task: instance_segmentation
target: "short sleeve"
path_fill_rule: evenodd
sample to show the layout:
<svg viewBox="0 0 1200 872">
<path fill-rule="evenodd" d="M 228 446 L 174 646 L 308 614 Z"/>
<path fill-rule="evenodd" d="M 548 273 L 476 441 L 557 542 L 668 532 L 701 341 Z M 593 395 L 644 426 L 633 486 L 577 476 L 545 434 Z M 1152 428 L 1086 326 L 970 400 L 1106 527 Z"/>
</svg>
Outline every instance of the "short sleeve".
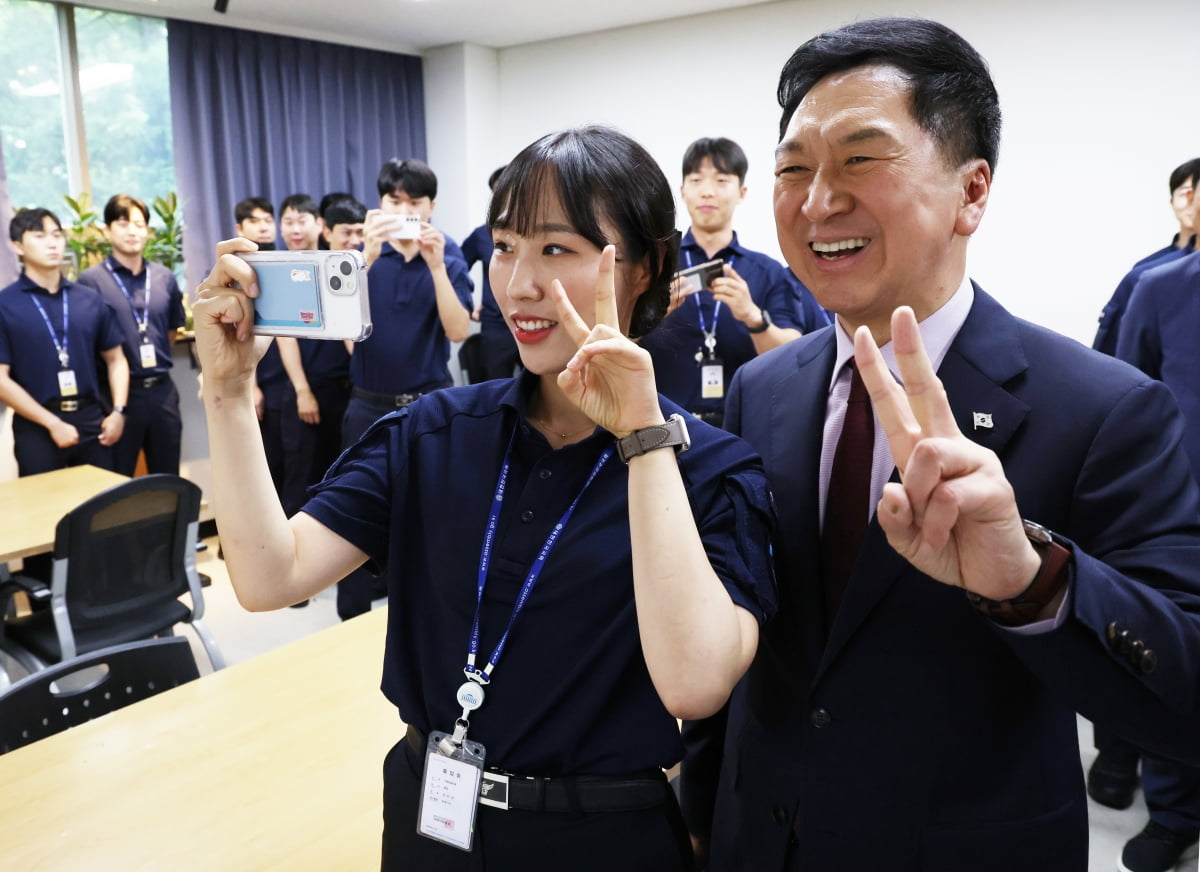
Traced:
<svg viewBox="0 0 1200 872">
<path fill-rule="evenodd" d="M 386 568 L 393 508 L 398 502 L 393 495 L 403 490 L 407 473 L 406 433 L 410 422 L 406 409 L 380 419 L 365 432 L 358 442 L 346 449 L 329 470 L 322 481 L 312 488 L 310 498 L 301 510 L 364 552 L 381 568 Z"/>
</svg>

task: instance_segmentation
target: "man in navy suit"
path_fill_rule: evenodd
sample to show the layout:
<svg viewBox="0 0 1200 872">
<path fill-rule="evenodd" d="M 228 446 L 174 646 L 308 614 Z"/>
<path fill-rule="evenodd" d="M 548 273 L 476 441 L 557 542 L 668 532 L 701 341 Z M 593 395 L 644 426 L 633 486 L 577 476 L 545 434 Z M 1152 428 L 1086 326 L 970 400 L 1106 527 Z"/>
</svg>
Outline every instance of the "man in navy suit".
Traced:
<svg viewBox="0 0 1200 872">
<path fill-rule="evenodd" d="M 859 22 L 809 40 L 784 67 L 779 92 L 783 112 L 774 197 L 781 249 L 793 270 L 838 323 L 752 360 L 733 379 L 725 425 L 748 439 L 765 459 L 781 522 L 775 552 L 781 609 L 764 631 L 756 661 L 732 695 L 725 718 L 689 725 L 683 784 L 684 810 L 699 841 L 711 835 L 711 870 L 1085 871 L 1087 867 L 1087 809 L 1076 734 L 1076 710 L 1168 755 L 1196 761 L 1200 749 L 1197 688 L 1200 665 L 1200 503 L 1182 445 L 1182 421 L 1169 391 L 1131 368 L 1011 315 L 966 276 L 966 249 L 987 205 L 999 142 L 999 102 L 985 62 L 961 37 L 933 21 L 891 19 Z M 846 506 L 846 489 L 831 482 L 865 469 L 860 515 Z M 845 542 L 857 520 L 862 544 L 840 551 L 821 543 L 833 517 Z M 844 465 L 839 443 L 852 441 L 861 461 Z"/>
</svg>

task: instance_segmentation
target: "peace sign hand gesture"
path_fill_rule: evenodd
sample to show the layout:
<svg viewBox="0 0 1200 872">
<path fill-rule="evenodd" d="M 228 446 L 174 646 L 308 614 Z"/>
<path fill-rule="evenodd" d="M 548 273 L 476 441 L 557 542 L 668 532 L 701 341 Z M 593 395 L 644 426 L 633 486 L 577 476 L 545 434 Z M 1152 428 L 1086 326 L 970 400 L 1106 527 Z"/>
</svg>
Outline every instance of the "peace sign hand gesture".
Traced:
<svg viewBox="0 0 1200 872">
<path fill-rule="evenodd" d="M 1014 492 L 995 453 L 969 440 L 957 426 L 943 386 L 926 354 L 912 309 L 902 306 L 893 313 L 891 334 L 903 387 L 892 377 L 867 327 L 860 327 L 854 336 L 855 360 L 887 438 L 903 482 L 886 484 L 876 515 L 892 547 L 919 570 L 943 583 L 964 588 L 989 599 L 1004 600 L 1022 593 L 1037 573 L 1041 560 L 1026 537 Z"/>
<path fill-rule="evenodd" d="M 621 438 L 635 430 L 663 423 L 664 419 L 659 405 L 650 354 L 627 338 L 620 329 L 615 286 L 615 247 L 609 244 L 602 252 L 596 286 L 594 327 L 589 327 L 573 306 L 562 284 L 556 278 L 551 288 L 559 320 L 579 349 L 558 377 L 558 386 L 571 401 L 595 423 Z"/>
</svg>

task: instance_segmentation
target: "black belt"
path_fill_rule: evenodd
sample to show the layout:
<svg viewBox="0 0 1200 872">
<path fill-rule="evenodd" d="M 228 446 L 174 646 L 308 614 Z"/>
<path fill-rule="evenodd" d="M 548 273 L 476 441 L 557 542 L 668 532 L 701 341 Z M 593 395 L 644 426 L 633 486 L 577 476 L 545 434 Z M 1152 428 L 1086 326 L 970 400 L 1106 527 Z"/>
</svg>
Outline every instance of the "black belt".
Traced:
<svg viewBox="0 0 1200 872">
<path fill-rule="evenodd" d="M 581 812 L 590 813 L 640 810 L 658 807 L 667 801 L 670 791 L 665 775 L 661 770 L 647 770 L 642 773 L 612 776 L 592 775 L 546 777 L 517 775 L 489 767 L 484 770 L 480 793 L 480 803 L 494 807 L 539 812 Z M 417 754 L 423 765 L 427 748 L 424 733 L 409 725 L 406 737 L 407 743 Z"/>
<path fill-rule="evenodd" d="M 692 416 L 704 422 L 720 428 L 723 423 L 723 411 L 692 411 Z"/>
<path fill-rule="evenodd" d="M 156 386 L 168 380 L 169 374 L 157 374 L 152 376 L 140 377 L 130 377 L 130 387 L 138 387 L 144 389 L 148 389 Z"/>
<path fill-rule="evenodd" d="M 61 397 L 52 399 L 44 403 L 45 407 L 53 411 L 66 412 L 74 412 L 90 406 L 96 402 L 94 398 L 89 396 L 81 396 L 79 397 L 65 398 Z"/>
<path fill-rule="evenodd" d="M 414 392 L 398 394 L 383 394 L 367 391 L 355 386 L 352 390 L 352 397 L 368 401 L 377 404 L 391 406 L 398 409 L 406 407 L 422 396 L 423 392 Z"/>
</svg>

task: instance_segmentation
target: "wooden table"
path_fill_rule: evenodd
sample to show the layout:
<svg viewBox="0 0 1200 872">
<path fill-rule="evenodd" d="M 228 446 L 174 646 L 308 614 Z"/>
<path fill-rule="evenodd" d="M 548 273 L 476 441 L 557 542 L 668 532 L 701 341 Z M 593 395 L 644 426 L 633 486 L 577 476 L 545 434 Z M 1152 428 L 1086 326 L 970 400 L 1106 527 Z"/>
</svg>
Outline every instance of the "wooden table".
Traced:
<svg viewBox="0 0 1200 872">
<path fill-rule="evenodd" d="M 0 565 L 15 559 L 50 551 L 53 547 L 56 525 L 66 513 L 93 496 L 128 479 L 121 474 L 86 465 L 62 469 L 0 482 Z"/>
<path fill-rule="evenodd" d="M 403 736 L 404 726 L 379 690 L 386 609 L 377 610 L 0 757 L 0 869 L 27 872 L 168 870 L 172 872 L 262 870 L 378 870 L 382 806 L 382 761 L 388 749 Z"/>
</svg>

